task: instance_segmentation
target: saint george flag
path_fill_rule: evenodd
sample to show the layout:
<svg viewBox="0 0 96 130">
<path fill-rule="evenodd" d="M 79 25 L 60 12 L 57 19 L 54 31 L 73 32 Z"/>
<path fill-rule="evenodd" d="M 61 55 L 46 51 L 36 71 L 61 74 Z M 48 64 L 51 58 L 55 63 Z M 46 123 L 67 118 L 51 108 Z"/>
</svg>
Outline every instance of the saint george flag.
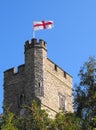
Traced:
<svg viewBox="0 0 96 130">
<path fill-rule="evenodd" d="M 52 28 L 54 23 L 52 22 L 54 21 L 35 21 L 33 22 L 34 30 L 34 31 L 39 30 L 47 29 L 51 29 Z"/>
</svg>

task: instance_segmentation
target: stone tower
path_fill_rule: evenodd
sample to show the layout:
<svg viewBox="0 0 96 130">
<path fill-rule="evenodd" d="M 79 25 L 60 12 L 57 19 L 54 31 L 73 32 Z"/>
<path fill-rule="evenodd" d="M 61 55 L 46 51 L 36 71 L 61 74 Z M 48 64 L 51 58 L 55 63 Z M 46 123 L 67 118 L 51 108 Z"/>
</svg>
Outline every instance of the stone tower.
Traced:
<svg viewBox="0 0 96 130">
<path fill-rule="evenodd" d="M 47 57 L 46 43 L 42 40 L 41 41 L 40 39 L 38 44 L 36 39 L 32 39 L 32 43 L 31 43 L 28 41 L 26 42 L 25 47 L 25 73 L 26 85 L 25 89 L 26 95 L 26 103 L 28 103 L 33 100 L 34 97 L 43 97 L 44 95 L 44 76 L 45 60 Z"/>
<path fill-rule="evenodd" d="M 24 64 L 19 66 L 18 68 L 18 72 L 15 72 L 15 68 L 12 68 L 4 72 L 4 105 L 8 106 L 11 109 L 9 110 L 19 115 L 20 114 L 22 113 L 22 105 L 24 104 L 31 105 L 32 101 L 34 98 L 38 98 L 39 99 L 41 103 L 41 107 L 44 109 L 48 109 L 50 117 L 52 117 L 62 109 L 67 111 L 74 112 L 73 107 L 72 88 L 72 78 L 68 73 L 63 70 L 57 65 L 49 59 L 47 57 L 47 51 L 46 42 L 43 40 L 39 40 L 39 42 L 38 43 L 37 39 L 32 39 L 32 41 L 26 41 L 25 44 L 25 62 Z"/>
</svg>

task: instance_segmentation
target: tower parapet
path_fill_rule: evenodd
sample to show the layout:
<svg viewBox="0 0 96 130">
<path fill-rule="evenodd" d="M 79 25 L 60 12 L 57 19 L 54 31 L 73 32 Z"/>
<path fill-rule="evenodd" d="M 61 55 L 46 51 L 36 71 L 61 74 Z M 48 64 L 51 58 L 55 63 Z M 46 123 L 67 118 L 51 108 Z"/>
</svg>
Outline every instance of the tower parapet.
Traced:
<svg viewBox="0 0 96 130">
<path fill-rule="evenodd" d="M 16 74 L 20 74 L 20 73 L 24 72 L 25 66 L 23 63 L 22 65 L 21 65 L 17 67 L 17 72 L 15 67 L 14 69 L 14 67 L 9 69 L 4 72 L 4 76 L 5 78 L 12 77 Z"/>
<path fill-rule="evenodd" d="M 26 51 L 27 50 L 35 47 L 36 49 L 36 47 L 39 48 L 37 47 L 42 48 L 46 49 L 46 42 L 44 40 L 40 39 L 38 43 L 37 39 L 33 38 L 30 42 L 28 39 L 25 43 L 25 53 Z"/>
<path fill-rule="evenodd" d="M 9 69 L 4 72 L 4 77 L 6 77 L 4 78 L 9 77 L 15 74 L 15 68 L 10 68 L 12 69 Z"/>
</svg>

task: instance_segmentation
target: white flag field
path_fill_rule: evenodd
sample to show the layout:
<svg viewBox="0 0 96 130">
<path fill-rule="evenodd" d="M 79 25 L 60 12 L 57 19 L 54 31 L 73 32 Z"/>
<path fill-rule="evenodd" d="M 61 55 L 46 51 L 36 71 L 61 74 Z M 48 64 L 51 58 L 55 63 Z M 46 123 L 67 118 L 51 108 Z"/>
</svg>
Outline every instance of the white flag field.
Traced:
<svg viewBox="0 0 96 130">
<path fill-rule="evenodd" d="M 34 28 L 33 26 L 34 30 L 34 31 L 46 29 L 50 29 L 53 28 L 54 23 L 52 23 L 54 22 L 49 20 L 47 21 L 34 21 L 33 24 Z"/>
</svg>

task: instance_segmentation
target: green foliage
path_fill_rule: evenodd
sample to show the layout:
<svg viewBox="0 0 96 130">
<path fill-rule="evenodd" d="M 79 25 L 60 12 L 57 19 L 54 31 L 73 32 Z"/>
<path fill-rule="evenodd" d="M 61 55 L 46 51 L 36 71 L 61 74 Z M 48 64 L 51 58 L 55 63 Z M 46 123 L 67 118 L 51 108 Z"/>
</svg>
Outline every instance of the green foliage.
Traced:
<svg viewBox="0 0 96 130">
<path fill-rule="evenodd" d="M 33 101 L 32 106 L 30 107 L 26 107 L 26 109 L 28 113 L 28 115 L 24 115 L 19 117 L 15 117 L 11 112 L 7 111 L 4 115 L 2 119 L 3 120 L 1 130 L 81 130 L 81 125 L 82 121 L 78 118 L 76 116 L 74 113 L 63 113 L 65 112 L 59 113 L 57 114 L 55 119 L 54 120 L 49 118 L 47 112 L 45 110 L 41 110 L 36 101 Z"/>
<path fill-rule="evenodd" d="M 2 121 L 1 130 L 18 130 L 15 125 L 15 119 L 14 114 L 8 111 L 7 110 L 6 114 L 4 114 L 3 118 L 2 116 Z"/>
<path fill-rule="evenodd" d="M 32 106 L 33 107 L 27 107 L 28 112 L 29 110 L 29 115 L 27 119 L 25 116 L 25 120 L 23 117 L 23 119 L 26 130 L 32 130 L 30 129 L 35 130 L 47 130 L 47 127 L 49 127 L 51 122 L 51 119 L 48 118 L 48 115 L 45 110 L 41 110 L 39 106 L 38 106 L 36 101 L 33 101 Z"/>
<path fill-rule="evenodd" d="M 62 112 L 64 113 L 59 113 L 56 115 L 56 119 L 54 120 L 55 126 L 54 124 L 55 128 L 54 126 L 55 129 L 53 130 L 57 129 L 55 130 L 81 130 L 81 124 L 82 122 L 79 117 L 78 119 L 75 114 L 76 113 L 66 113 Z"/>
<path fill-rule="evenodd" d="M 96 128 L 96 126 L 91 125 L 94 124 L 94 120 L 92 119 L 95 119 L 96 115 L 96 62 L 95 58 L 91 57 L 90 57 L 88 62 L 85 62 L 83 66 L 81 68 L 79 74 L 80 78 L 80 82 L 78 86 L 77 85 L 75 100 L 75 109 L 78 117 L 82 118 L 84 120 L 83 127 L 82 129 L 87 130 L 92 130 L 95 126 Z"/>
</svg>

